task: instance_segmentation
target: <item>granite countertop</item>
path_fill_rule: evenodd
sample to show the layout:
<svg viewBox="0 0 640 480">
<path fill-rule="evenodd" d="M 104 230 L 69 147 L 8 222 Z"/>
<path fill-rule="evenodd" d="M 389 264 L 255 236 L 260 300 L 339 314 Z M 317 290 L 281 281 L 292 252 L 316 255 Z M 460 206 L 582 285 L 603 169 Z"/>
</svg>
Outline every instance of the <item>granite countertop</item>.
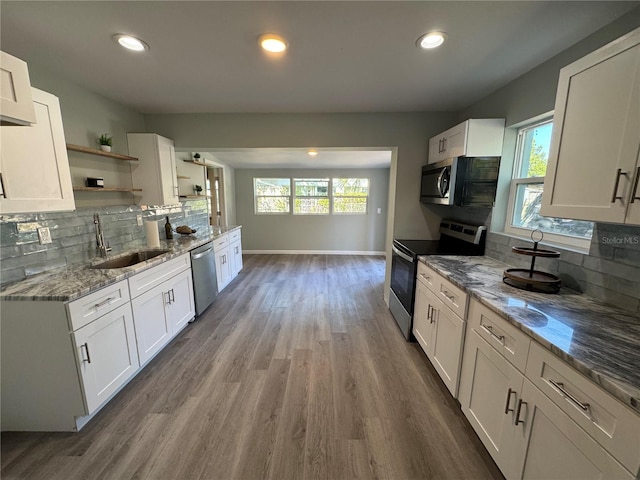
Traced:
<svg viewBox="0 0 640 480">
<path fill-rule="evenodd" d="M 136 274 L 147 269 L 168 261 L 209 242 L 231 231 L 241 228 L 240 226 L 234 226 L 223 228 L 211 227 L 207 232 L 185 236 L 177 234 L 173 240 L 161 240 L 159 249 L 149 249 L 142 240 L 139 247 L 109 256 L 108 259 L 117 258 L 141 250 L 169 250 L 169 252 L 132 266 L 112 269 L 93 269 L 89 267 L 107 260 L 99 257 L 87 264 L 74 265 L 29 277 L 24 280 L 4 286 L 0 292 L 0 299 L 4 301 L 71 301 Z"/>
<path fill-rule="evenodd" d="M 556 294 L 543 294 L 521 290 L 503 283 L 502 272 L 510 266 L 487 257 L 445 256 L 422 256 L 418 259 L 428 265 L 479 301 L 551 351 L 634 410 L 640 414 L 640 317 L 603 304 L 585 295 L 563 288 Z"/>
</svg>

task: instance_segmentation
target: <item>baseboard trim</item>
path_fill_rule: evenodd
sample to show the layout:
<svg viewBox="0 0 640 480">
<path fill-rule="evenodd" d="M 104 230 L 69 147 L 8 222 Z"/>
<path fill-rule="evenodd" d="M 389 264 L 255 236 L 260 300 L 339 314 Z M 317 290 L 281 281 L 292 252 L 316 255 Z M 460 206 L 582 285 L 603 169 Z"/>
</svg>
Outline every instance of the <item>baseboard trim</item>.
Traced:
<svg viewBox="0 0 640 480">
<path fill-rule="evenodd" d="M 349 251 L 327 250 L 243 250 L 243 254 L 282 254 L 305 255 L 351 255 L 374 256 L 385 256 L 385 251 Z"/>
</svg>

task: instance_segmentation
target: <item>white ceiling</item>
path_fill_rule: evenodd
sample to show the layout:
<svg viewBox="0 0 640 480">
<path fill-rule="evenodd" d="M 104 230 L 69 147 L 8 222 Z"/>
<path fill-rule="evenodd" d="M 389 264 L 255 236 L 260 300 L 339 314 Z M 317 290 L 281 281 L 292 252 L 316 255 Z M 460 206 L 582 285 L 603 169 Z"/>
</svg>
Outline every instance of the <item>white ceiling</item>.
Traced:
<svg viewBox="0 0 640 480">
<path fill-rule="evenodd" d="M 1 49 L 71 79 L 84 87 L 146 113 L 243 112 L 330 112 L 457 111 L 475 102 L 637 6 L 638 2 L 586 1 L 499 1 L 495 2 L 417 1 L 264 1 L 260 2 L 226 1 L 33 2 L 1 0 Z M 291 43 L 287 54 L 278 58 L 268 57 L 257 48 L 257 35 L 276 31 Z M 144 39 L 152 49 L 145 55 L 124 51 L 111 39 L 115 33 L 129 33 Z M 415 45 L 416 38 L 429 30 L 442 30 L 448 34 L 448 41 L 436 51 L 420 51 Z"/>
<path fill-rule="evenodd" d="M 212 159 L 235 168 L 267 168 L 271 169 L 306 168 L 324 169 L 349 168 L 386 168 L 390 167 L 392 151 L 388 150 L 371 150 L 327 149 L 314 149 L 320 153 L 315 158 L 307 155 L 307 149 L 293 148 L 252 148 L 250 149 L 229 149 L 222 151 L 200 152 L 205 159 Z"/>
</svg>

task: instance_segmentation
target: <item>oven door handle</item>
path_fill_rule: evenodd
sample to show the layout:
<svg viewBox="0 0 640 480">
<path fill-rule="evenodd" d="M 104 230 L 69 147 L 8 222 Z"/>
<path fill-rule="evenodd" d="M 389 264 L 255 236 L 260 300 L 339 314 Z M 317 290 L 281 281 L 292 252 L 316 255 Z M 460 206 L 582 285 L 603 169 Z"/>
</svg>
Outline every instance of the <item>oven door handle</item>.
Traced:
<svg viewBox="0 0 640 480">
<path fill-rule="evenodd" d="M 392 248 L 393 252 L 400 256 L 402 258 L 411 263 L 415 263 L 414 262 L 413 258 L 404 253 L 399 250 L 394 246 L 392 246 Z"/>
</svg>

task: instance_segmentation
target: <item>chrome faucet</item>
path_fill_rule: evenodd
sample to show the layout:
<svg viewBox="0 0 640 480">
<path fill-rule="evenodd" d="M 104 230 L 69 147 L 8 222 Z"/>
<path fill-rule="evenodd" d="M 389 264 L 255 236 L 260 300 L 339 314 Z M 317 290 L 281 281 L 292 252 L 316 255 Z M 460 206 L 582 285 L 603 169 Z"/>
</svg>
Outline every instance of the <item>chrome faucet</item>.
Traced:
<svg viewBox="0 0 640 480">
<path fill-rule="evenodd" d="M 95 213 L 94 218 L 96 241 L 97 248 L 102 258 L 106 258 L 108 253 L 113 249 L 109 247 L 108 241 L 106 244 L 105 242 L 104 235 L 100 219 L 99 214 Z"/>
</svg>

